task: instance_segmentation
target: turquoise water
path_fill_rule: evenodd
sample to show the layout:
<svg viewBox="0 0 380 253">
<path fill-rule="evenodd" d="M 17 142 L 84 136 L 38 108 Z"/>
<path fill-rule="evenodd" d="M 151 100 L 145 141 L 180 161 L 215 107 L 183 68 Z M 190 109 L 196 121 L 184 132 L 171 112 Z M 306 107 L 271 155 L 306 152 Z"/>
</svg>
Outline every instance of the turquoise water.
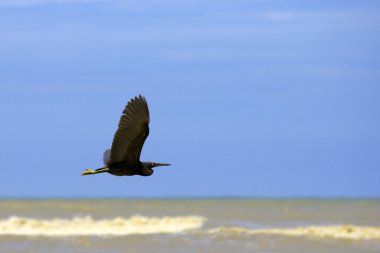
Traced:
<svg viewBox="0 0 380 253">
<path fill-rule="evenodd" d="M 355 200 L 343 199 L 337 200 L 307 199 L 132 199 L 39 199 L 35 200 L 0 200 L 0 252 L 380 252 L 380 200 Z"/>
</svg>

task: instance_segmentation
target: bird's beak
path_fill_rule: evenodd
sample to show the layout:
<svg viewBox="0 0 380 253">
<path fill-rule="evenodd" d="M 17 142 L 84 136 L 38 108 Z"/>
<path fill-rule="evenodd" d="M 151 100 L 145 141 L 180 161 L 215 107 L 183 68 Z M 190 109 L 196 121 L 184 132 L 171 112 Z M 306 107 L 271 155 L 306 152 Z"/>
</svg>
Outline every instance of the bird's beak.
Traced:
<svg viewBox="0 0 380 253">
<path fill-rule="evenodd" d="M 165 166 L 169 166 L 172 164 L 162 163 L 154 163 L 154 166 L 152 167 Z"/>
</svg>

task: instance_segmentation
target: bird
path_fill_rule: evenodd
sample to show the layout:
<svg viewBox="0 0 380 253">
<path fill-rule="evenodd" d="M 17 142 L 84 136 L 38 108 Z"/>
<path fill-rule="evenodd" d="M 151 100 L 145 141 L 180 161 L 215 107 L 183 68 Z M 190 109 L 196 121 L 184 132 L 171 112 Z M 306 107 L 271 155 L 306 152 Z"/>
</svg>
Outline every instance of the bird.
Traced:
<svg viewBox="0 0 380 253">
<path fill-rule="evenodd" d="M 145 162 L 140 162 L 140 155 L 145 141 L 149 134 L 149 128 L 150 116 L 147 102 L 144 96 L 140 95 L 134 97 L 128 102 L 123 111 L 116 131 L 113 139 L 111 149 L 108 149 L 104 152 L 103 157 L 104 167 L 95 170 L 87 169 L 81 174 L 82 176 L 103 173 L 108 173 L 117 176 L 131 176 L 136 175 L 145 176 L 149 176 L 153 174 L 153 168 L 161 166 L 167 166 L 172 165 L 167 163 Z"/>
</svg>

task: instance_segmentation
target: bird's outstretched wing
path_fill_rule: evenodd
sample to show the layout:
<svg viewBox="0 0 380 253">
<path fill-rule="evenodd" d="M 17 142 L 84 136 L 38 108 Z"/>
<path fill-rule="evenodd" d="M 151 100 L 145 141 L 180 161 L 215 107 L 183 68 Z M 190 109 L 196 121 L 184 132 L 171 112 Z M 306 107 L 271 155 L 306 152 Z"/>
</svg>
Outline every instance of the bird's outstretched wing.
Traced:
<svg viewBox="0 0 380 253">
<path fill-rule="evenodd" d="M 150 119 L 148 106 L 145 97 L 140 95 L 129 101 L 123 112 L 116 132 L 113 140 L 110 154 L 110 158 L 107 164 L 111 164 L 124 161 L 132 165 L 136 164 L 139 161 L 142 148 L 149 133 L 149 121 Z"/>
</svg>

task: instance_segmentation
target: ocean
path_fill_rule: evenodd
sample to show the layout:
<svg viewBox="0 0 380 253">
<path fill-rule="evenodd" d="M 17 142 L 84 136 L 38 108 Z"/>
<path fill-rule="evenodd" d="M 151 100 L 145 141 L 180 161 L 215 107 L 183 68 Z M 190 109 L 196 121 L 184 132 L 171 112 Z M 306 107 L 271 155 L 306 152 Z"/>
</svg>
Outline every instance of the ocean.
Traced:
<svg viewBox="0 0 380 253">
<path fill-rule="evenodd" d="M 214 253 L 235 252 L 260 252 L 264 253 L 285 252 L 332 252 L 336 253 L 365 252 L 380 252 L 380 200 L 351 199 L 227 199 L 218 199 L 32 199 L 14 200 L 6 199 L 0 200 L 0 253 L 26 252 L 31 253 L 54 253 L 81 252 L 86 253 L 153 252 Z"/>
</svg>

